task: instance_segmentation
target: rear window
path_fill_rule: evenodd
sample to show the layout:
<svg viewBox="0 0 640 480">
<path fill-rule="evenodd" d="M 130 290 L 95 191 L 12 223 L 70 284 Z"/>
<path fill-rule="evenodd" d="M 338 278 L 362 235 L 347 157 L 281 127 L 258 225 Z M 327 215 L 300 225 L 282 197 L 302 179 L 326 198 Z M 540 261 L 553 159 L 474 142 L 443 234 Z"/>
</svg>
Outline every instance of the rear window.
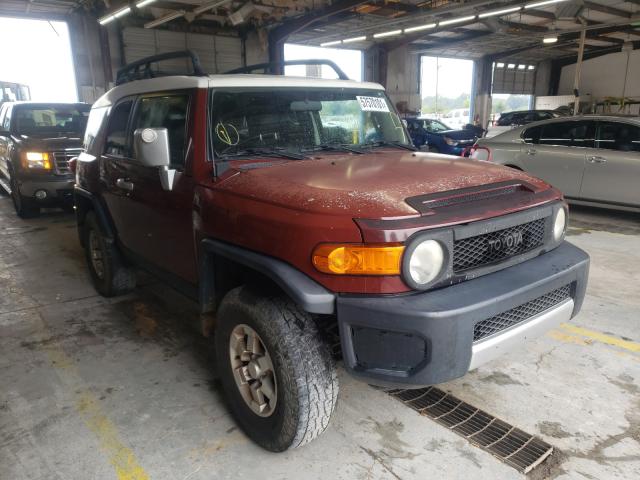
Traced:
<svg viewBox="0 0 640 480">
<path fill-rule="evenodd" d="M 13 109 L 12 130 L 19 135 L 73 135 L 79 137 L 83 136 L 86 126 L 90 108 L 89 105 L 49 105 L 27 106 L 23 105 Z"/>
</svg>

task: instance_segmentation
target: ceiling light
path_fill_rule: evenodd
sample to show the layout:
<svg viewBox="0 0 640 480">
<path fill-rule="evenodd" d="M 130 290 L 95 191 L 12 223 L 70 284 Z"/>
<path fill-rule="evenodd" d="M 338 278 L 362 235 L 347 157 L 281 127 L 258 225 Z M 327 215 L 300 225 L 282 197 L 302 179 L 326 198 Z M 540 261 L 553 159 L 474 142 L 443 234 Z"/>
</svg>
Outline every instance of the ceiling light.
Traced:
<svg viewBox="0 0 640 480">
<path fill-rule="evenodd" d="M 512 64 L 508 64 L 507 68 L 510 69 L 515 69 L 516 65 L 511 63 Z"/>
<path fill-rule="evenodd" d="M 112 15 L 116 18 L 118 18 L 129 13 L 130 13 L 131 9 L 130 7 L 126 7 L 116 12 Z"/>
<path fill-rule="evenodd" d="M 218 1 L 209 2 L 206 4 L 196 8 L 192 11 L 193 14 L 198 15 L 212 9 L 223 5 L 227 3 L 231 0 L 216 0 Z"/>
<path fill-rule="evenodd" d="M 347 43 L 358 42 L 366 40 L 367 37 L 365 36 L 358 36 L 360 37 L 355 37 L 347 39 L 342 40 L 342 43 Z"/>
<path fill-rule="evenodd" d="M 501 62 L 500 62 L 496 64 L 496 67 L 499 68 L 504 68 L 505 66 L 505 64 Z"/>
<path fill-rule="evenodd" d="M 390 31 L 374 34 L 373 37 L 376 38 L 381 38 L 391 36 L 398 35 L 402 33 L 402 30 L 400 29 L 396 30 Z"/>
<path fill-rule="evenodd" d="M 435 23 L 429 23 L 431 24 L 427 24 L 419 26 L 406 28 L 404 29 L 404 33 L 408 33 L 430 29 L 435 28 L 437 24 Z"/>
<path fill-rule="evenodd" d="M 535 66 L 533 65 L 528 65 L 528 70 L 534 70 L 535 68 Z"/>
<path fill-rule="evenodd" d="M 523 7 L 520 6 L 498 10 L 482 13 L 477 16 L 480 18 L 485 18 L 495 16 L 503 15 L 514 12 L 518 11 Z"/>
<path fill-rule="evenodd" d="M 529 9 L 543 6 L 562 2 L 566 1 L 568 0 L 546 0 L 542 1 L 529 4 L 524 6 L 525 9 Z"/>
<path fill-rule="evenodd" d="M 518 66 L 518 70 L 524 70 L 526 66 L 521 64 L 519 65 Z"/>
<path fill-rule="evenodd" d="M 144 28 L 149 29 L 163 24 L 170 21 L 184 16 L 186 12 L 183 10 L 179 10 L 144 24 Z"/>
<path fill-rule="evenodd" d="M 471 15 L 473 16 L 462 17 L 455 19 L 446 20 L 438 22 L 438 26 L 442 26 L 460 23 L 466 22 L 475 19 L 476 17 L 475 15 Z"/>
<path fill-rule="evenodd" d="M 100 25 L 105 25 L 116 19 L 116 17 L 112 14 L 107 16 L 106 16 L 99 19 L 98 21 Z"/>
<path fill-rule="evenodd" d="M 548 44 L 555 43 L 558 41 L 558 37 L 556 36 L 547 36 L 543 38 L 543 43 Z"/>
<path fill-rule="evenodd" d="M 129 6 L 121 8 L 121 9 L 111 14 L 106 15 L 98 20 L 100 25 L 105 25 L 116 19 L 128 14 L 131 12 L 131 8 Z M 140 8 L 150 4 L 157 0 L 142 0 L 137 3 L 135 7 Z"/>
<path fill-rule="evenodd" d="M 320 46 L 323 47 L 331 46 L 340 44 L 343 42 L 340 40 L 334 40 L 336 41 L 332 41 L 321 43 Z"/>
</svg>

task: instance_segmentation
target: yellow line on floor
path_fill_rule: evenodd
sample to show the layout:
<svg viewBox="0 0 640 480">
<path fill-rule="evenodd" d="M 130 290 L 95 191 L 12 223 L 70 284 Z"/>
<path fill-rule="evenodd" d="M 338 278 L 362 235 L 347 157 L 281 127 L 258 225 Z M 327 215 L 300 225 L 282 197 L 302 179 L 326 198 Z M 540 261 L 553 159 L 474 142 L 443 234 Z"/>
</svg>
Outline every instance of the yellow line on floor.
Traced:
<svg viewBox="0 0 640 480">
<path fill-rule="evenodd" d="M 98 440 L 101 449 L 107 456 L 109 461 L 115 470 L 118 480 L 146 480 L 150 478 L 138 461 L 135 455 L 120 439 L 116 427 L 102 411 L 99 400 L 86 388 L 73 361 L 56 342 L 51 342 L 44 348 L 59 378 L 65 386 L 67 391 L 74 392 L 75 400 L 75 409 L 80 415 L 88 429 L 92 431 Z M 48 330 L 41 316 L 41 329 L 39 333 L 44 334 L 43 338 L 48 338 Z"/>
<path fill-rule="evenodd" d="M 636 353 L 640 353 L 640 344 L 632 341 L 625 340 L 577 326 L 565 323 L 560 325 L 560 328 L 568 332 L 575 334 L 609 345 L 613 346 Z"/>
</svg>

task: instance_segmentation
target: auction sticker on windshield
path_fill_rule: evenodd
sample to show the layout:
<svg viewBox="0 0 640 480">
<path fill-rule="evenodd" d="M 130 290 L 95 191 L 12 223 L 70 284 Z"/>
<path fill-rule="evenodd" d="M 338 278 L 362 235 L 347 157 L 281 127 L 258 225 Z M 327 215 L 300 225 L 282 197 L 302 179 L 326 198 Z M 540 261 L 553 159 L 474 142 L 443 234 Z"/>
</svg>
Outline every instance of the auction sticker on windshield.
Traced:
<svg viewBox="0 0 640 480">
<path fill-rule="evenodd" d="M 364 111 L 389 112 L 390 111 L 387 103 L 384 98 L 377 97 L 361 96 L 356 96 L 357 99 L 360 105 L 361 110 Z"/>
</svg>

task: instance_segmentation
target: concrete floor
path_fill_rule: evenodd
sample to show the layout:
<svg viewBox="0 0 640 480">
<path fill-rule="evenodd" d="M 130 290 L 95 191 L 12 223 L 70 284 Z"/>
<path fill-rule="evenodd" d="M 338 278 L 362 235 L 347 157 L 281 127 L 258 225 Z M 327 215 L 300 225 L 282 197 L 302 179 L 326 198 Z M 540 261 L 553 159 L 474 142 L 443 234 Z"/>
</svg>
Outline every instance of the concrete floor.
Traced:
<svg viewBox="0 0 640 480">
<path fill-rule="evenodd" d="M 389 479 L 461 478 L 506 479 L 522 477 L 518 472 L 449 431 L 385 395 L 341 373 L 340 402 L 331 427 L 321 438 L 304 448 L 277 455 L 258 449 L 238 430 L 223 403 L 220 388 L 213 375 L 206 345 L 184 323 L 193 316 L 192 307 L 168 288 L 148 278 L 132 295 L 114 300 L 101 299 L 91 287 L 71 215 L 51 211 L 36 220 L 23 221 L 15 217 L 9 199 L 0 196 L 0 480 L 109 479 L 117 480 L 262 478 Z M 592 254 L 592 266 L 588 297 L 580 317 L 517 352 L 442 387 L 462 399 L 552 443 L 559 450 L 550 469 L 536 471 L 535 477 L 590 479 L 640 478 L 640 215 L 575 208 L 569 239 Z"/>
</svg>

